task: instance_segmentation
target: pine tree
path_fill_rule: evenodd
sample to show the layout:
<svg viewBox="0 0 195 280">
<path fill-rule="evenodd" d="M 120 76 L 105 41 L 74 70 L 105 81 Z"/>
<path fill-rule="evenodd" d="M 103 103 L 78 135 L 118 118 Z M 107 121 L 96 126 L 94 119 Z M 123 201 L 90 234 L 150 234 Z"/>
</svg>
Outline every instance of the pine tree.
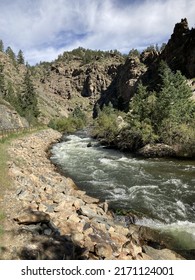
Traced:
<svg viewBox="0 0 195 280">
<path fill-rule="evenodd" d="M 0 52 L 4 52 L 4 45 L 2 40 L 0 40 Z"/>
<path fill-rule="evenodd" d="M 13 86 L 11 82 L 12 81 L 8 81 L 8 83 L 6 89 L 6 94 L 4 95 L 4 99 L 9 102 L 9 103 L 15 107 L 16 100 L 14 92 Z"/>
<path fill-rule="evenodd" d="M 161 80 L 161 88 L 158 94 L 157 99 L 156 117 L 157 125 L 160 126 L 164 120 L 169 119 L 174 123 L 178 123 L 176 124 L 187 122 L 191 119 L 193 108 L 193 103 L 190 98 L 192 96 L 192 92 L 190 88 L 187 84 L 185 77 L 181 73 L 180 71 L 173 73 L 166 63 L 162 62 L 160 66 L 160 73 L 159 73 Z"/>
<path fill-rule="evenodd" d="M 8 46 L 6 50 L 6 54 L 9 56 L 12 61 L 14 65 L 15 67 L 16 65 L 16 56 L 12 49 L 10 49 L 12 48 Z"/>
<path fill-rule="evenodd" d="M 22 115 L 27 118 L 27 119 L 30 123 L 34 123 L 39 115 L 38 103 L 37 98 L 33 84 L 30 77 L 30 73 L 28 70 L 24 78 L 23 89 L 23 95 L 20 96 L 20 104 L 22 111 Z"/>
<path fill-rule="evenodd" d="M 130 104 L 130 109 L 126 119 L 129 125 L 125 130 L 129 133 L 124 133 L 124 137 L 127 137 L 131 147 L 136 148 L 146 144 L 158 141 L 172 145 L 177 143 L 191 147 L 191 143 L 193 143 L 191 133 L 195 116 L 195 104 L 192 99 L 192 92 L 184 76 L 178 70 L 176 73 L 172 72 L 166 63 L 162 62 L 160 65 L 159 70 L 160 83 L 157 92 L 150 92 L 141 84 L 138 85 L 137 91 Z M 181 131 L 185 131 L 185 138 Z"/>
<path fill-rule="evenodd" d="M 24 56 L 22 50 L 19 50 L 17 57 L 17 60 L 18 64 L 25 64 Z"/>
<path fill-rule="evenodd" d="M 0 62 L 0 97 L 3 97 L 5 94 L 5 83 L 4 75 L 3 71 L 4 67 Z"/>
</svg>

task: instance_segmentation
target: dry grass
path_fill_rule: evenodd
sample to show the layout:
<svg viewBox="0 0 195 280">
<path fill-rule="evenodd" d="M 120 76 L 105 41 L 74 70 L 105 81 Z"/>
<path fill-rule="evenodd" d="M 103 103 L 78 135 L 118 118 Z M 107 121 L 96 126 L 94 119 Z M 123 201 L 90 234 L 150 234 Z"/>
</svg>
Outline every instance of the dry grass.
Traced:
<svg viewBox="0 0 195 280">
<path fill-rule="evenodd" d="M 7 163 L 9 160 L 9 156 L 7 150 L 8 146 L 8 142 L 4 142 L 6 143 L 0 143 L 0 198 L 1 196 L 3 191 L 9 187 L 10 185 L 10 179 L 8 175 L 8 168 Z"/>
</svg>

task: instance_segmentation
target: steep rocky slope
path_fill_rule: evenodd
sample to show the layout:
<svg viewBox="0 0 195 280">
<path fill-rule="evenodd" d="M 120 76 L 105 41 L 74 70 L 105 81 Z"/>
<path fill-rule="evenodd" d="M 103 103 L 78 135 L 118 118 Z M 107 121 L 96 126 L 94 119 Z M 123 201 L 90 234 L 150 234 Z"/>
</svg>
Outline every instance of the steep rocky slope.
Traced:
<svg viewBox="0 0 195 280">
<path fill-rule="evenodd" d="M 38 103 L 41 113 L 39 119 L 41 122 L 48 123 L 51 118 L 63 116 L 66 117 L 73 111 L 75 107 L 79 107 L 84 111 L 91 115 L 95 104 L 102 106 L 111 102 L 117 108 L 121 110 L 128 111 L 129 102 L 135 92 L 138 83 L 141 79 L 144 84 L 154 87 L 158 83 L 157 78 L 157 71 L 160 60 L 165 60 L 173 71 L 180 70 L 189 79 L 189 83 L 194 90 L 195 64 L 195 28 L 190 30 L 186 19 L 182 19 L 181 22 L 176 24 L 170 39 L 162 52 L 150 48 L 139 55 L 131 55 L 126 58 L 117 52 L 106 52 L 86 50 L 82 48 L 70 52 L 66 52 L 51 63 L 45 62 L 30 68 L 32 74 L 32 78 L 38 97 Z M 15 65 L 8 55 L 0 51 L 0 62 L 4 67 L 4 72 L 6 84 L 11 83 L 16 94 L 21 92 L 22 82 L 27 68 L 24 64 Z"/>
<path fill-rule="evenodd" d="M 181 20 L 181 22 L 176 24 L 172 35 L 166 46 L 166 47 L 160 56 L 160 59 L 162 59 L 166 61 L 169 66 L 172 70 L 181 70 L 182 73 L 188 78 L 194 78 L 195 76 L 195 30 L 193 27 L 190 31 L 187 20 L 186 18 Z"/>
<path fill-rule="evenodd" d="M 95 103 L 100 97 L 101 93 L 107 89 L 118 72 L 118 68 L 123 61 L 123 56 L 111 55 L 106 58 L 96 57 L 89 63 L 84 64 L 82 59 L 78 56 L 74 56 L 70 59 L 58 60 L 48 65 L 46 70 L 40 65 L 36 67 L 36 74 L 34 79 L 39 97 L 39 102 L 43 117 L 48 118 L 62 116 L 67 116 L 77 106 L 86 111 L 91 111 Z"/>
<path fill-rule="evenodd" d="M 24 77 L 24 74 L 26 69 L 25 65 L 20 64 L 16 65 L 13 64 L 13 62 L 9 56 L 2 52 L 0 52 L 0 63 L 2 67 L 2 74 L 4 78 L 4 83 L 6 88 L 11 87 L 14 95 L 21 91 L 22 82 Z M 3 95 L 1 91 L 0 92 L 0 130 L 24 127 L 28 126 L 28 122 L 17 113 L 13 106 L 12 106 L 5 100 Z M 6 94 L 8 94 L 7 91 Z"/>
<path fill-rule="evenodd" d="M 124 110 L 128 110 L 128 104 L 130 100 L 135 92 L 137 83 L 141 81 L 152 89 L 154 89 L 158 83 L 158 72 L 159 64 L 163 59 L 173 71 L 180 70 L 189 80 L 189 84 L 194 92 L 195 82 L 194 84 L 195 71 L 195 29 L 189 29 L 187 19 L 182 19 L 181 22 L 176 24 L 170 39 L 162 52 L 158 52 L 154 49 L 143 51 L 139 57 L 128 57 L 124 65 L 121 66 L 111 84 L 104 92 L 103 90 L 101 97 L 98 101 L 100 107 L 110 102 L 117 108 Z"/>
<path fill-rule="evenodd" d="M 18 113 L 12 108 L 14 107 L 10 107 L 8 103 L 4 102 L 2 105 L 0 100 L 0 134 L 2 130 L 11 129 L 15 128 L 28 127 L 28 123 L 24 118 L 20 117 Z"/>
</svg>

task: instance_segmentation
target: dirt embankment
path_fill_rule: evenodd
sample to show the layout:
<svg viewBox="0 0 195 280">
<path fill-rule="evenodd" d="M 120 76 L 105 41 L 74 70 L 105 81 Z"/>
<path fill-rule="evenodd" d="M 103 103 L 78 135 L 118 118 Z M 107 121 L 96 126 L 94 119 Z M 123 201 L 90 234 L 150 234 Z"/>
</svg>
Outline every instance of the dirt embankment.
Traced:
<svg viewBox="0 0 195 280">
<path fill-rule="evenodd" d="M 79 190 L 71 179 L 60 175 L 48 158 L 47 150 L 50 145 L 61 137 L 61 134 L 51 129 L 38 132 L 13 141 L 9 148 L 9 152 L 11 160 L 8 162 L 9 168 L 9 175 L 12 179 L 12 186 L 4 195 L 1 207 L 5 214 L 4 225 L 4 233 L 0 241 L 0 259 L 110 259 L 127 260 L 136 259 L 140 260 L 145 259 L 181 259 L 181 256 L 163 247 L 163 245 L 156 249 L 149 246 L 140 233 L 143 232 L 140 227 L 134 225 L 126 226 L 124 222 L 116 222 L 112 214 L 108 211 L 108 207 L 107 203 L 100 203 L 98 199 L 90 197 L 83 191 Z"/>
</svg>

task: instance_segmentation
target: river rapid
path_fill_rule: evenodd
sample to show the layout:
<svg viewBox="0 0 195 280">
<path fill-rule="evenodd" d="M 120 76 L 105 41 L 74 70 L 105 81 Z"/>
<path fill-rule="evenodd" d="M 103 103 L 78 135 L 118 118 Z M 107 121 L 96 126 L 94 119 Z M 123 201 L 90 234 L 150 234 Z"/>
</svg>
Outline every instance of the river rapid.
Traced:
<svg viewBox="0 0 195 280">
<path fill-rule="evenodd" d="M 55 164 L 59 166 L 66 176 L 70 176 L 81 189 L 86 191 L 90 196 L 97 197 L 102 201 L 108 200 L 110 207 L 117 209 L 126 209 L 139 216 L 135 223 L 157 229 L 171 240 L 172 247 L 187 250 L 195 249 L 195 162 L 169 159 L 148 159 L 138 158 L 132 155 L 115 150 L 107 149 L 99 144 L 96 140 L 92 139 L 84 132 L 77 132 L 77 133 L 63 137 L 62 141 L 53 146 L 51 152 L 51 159 Z M 92 147 L 87 147 L 90 141 Z"/>
</svg>

